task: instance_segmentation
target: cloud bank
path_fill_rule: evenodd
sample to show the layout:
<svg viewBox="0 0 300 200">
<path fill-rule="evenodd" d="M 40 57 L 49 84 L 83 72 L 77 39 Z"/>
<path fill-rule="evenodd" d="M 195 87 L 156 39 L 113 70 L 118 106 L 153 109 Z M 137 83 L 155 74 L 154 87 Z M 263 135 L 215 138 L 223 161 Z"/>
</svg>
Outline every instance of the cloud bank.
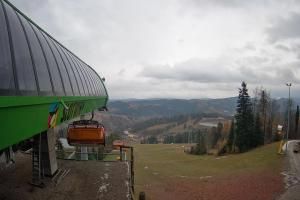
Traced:
<svg viewBox="0 0 300 200">
<path fill-rule="evenodd" d="M 163 1 L 129 0 L 125 1 L 109 0 L 89 0 L 85 2 L 78 0 L 12 0 L 10 1 L 58 40 L 94 68 L 101 76 L 105 76 L 108 90 L 111 98 L 216 98 L 237 95 L 237 90 L 242 80 L 247 81 L 251 92 L 255 87 L 263 86 L 270 90 L 274 97 L 286 96 L 288 92 L 284 82 L 293 82 L 292 95 L 299 97 L 300 57 L 300 2 L 291 0 L 280 1 L 264 0 L 243 1 L 235 0 L 167 0 Z"/>
</svg>

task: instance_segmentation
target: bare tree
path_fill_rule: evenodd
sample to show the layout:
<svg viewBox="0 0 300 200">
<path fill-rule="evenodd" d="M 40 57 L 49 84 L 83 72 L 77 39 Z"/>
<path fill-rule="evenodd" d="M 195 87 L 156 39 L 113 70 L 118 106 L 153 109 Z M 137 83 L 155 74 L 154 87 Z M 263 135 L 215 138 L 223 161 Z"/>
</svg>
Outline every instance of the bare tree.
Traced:
<svg viewBox="0 0 300 200">
<path fill-rule="evenodd" d="M 299 118 L 299 105 L 297 105 L 297 108 L 295 116 L 295 138 L 299 139 L 297 138 L 299 138 L 298 134 L 298 130 Z"/>
<path fill-rule="evenodd" d="M 259 108 L 260 118 L 262 119 L 262 123 L 264 138 L 264 142 L 267 143 L 268 139 L 268 135 L 266 130 L 267 124 L 267 116 L 268 110 L 270 106 L 269 105 L 270 99 L 268 94 L 265 89 L 261 89 L 260 93 Z"/>
</svg>

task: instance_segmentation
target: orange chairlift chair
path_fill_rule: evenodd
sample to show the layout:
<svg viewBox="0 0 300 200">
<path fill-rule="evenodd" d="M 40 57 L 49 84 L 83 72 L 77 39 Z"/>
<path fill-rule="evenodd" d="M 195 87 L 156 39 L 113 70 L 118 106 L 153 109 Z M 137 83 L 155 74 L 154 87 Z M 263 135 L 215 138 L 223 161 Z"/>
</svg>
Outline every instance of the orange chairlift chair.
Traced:
<svg viewBox="0 0 300 200">
<path fill-rule="evenodd" d="M 105 131 L 104 126 L 97 121 L 91 120 L 78 120 L 80 121 L 75 121 L 68 126 L 67 139 L 69 144 L 74 146 L 79 145 L 105 145 Z"/>
</svg>

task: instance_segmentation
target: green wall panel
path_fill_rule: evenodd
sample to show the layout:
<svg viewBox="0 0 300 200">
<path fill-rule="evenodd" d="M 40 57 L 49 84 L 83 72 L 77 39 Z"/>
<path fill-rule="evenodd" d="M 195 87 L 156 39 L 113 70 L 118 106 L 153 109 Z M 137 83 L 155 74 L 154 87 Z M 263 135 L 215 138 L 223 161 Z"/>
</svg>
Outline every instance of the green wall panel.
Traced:
<svg viewBox="0 0 300 200">
<path fill-rule="evenodd" d="M 1 124 L 0 133 L 0 150 L 17 143 L 23 140 L 28 139 L 37 134 L 48 129 L 48 124 L 49 110 L 54 104 L 58 104 L 56 125 L 58 125 L 64 121 L 67 121 L 89 112 L 98 108 L 101 108 L 107 104 L 107 97 L 57 97 L 21 96 L 2 96 L 0 99 L 0 120 Z"/>
</svg>

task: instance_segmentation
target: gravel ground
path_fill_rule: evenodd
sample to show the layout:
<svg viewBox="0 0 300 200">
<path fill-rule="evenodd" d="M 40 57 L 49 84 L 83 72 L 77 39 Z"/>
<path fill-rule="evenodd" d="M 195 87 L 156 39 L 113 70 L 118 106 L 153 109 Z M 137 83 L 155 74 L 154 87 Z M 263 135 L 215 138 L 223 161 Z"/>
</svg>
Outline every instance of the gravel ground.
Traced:
<svg viewBox="0 0 300 200">
<path fill-rule="evenodd" d="M 128 194 L 128 171 L 127 164 L 123 162 L 75 161 L 65 160 L 59 160 L 58 163 L 59 168 L 63 171 L 68 171 L 67 175 L 57 184 L 50 178 L 44 178 L 44 182 L 47 187 L 41 188 L 33 187 L 27 183 L 31 181 L 31 155 L 19 153 L 16 156 L 16 164 L 8 169 L 0 171 L 0 200 L 38 200 L 42 199 L 49 200 L 78 200 L 85 199 L 90 200 L 94 199 L 109 200 L 116 199 L 121 200 L 125 200 L 129 199 Z"/>
</svg>

